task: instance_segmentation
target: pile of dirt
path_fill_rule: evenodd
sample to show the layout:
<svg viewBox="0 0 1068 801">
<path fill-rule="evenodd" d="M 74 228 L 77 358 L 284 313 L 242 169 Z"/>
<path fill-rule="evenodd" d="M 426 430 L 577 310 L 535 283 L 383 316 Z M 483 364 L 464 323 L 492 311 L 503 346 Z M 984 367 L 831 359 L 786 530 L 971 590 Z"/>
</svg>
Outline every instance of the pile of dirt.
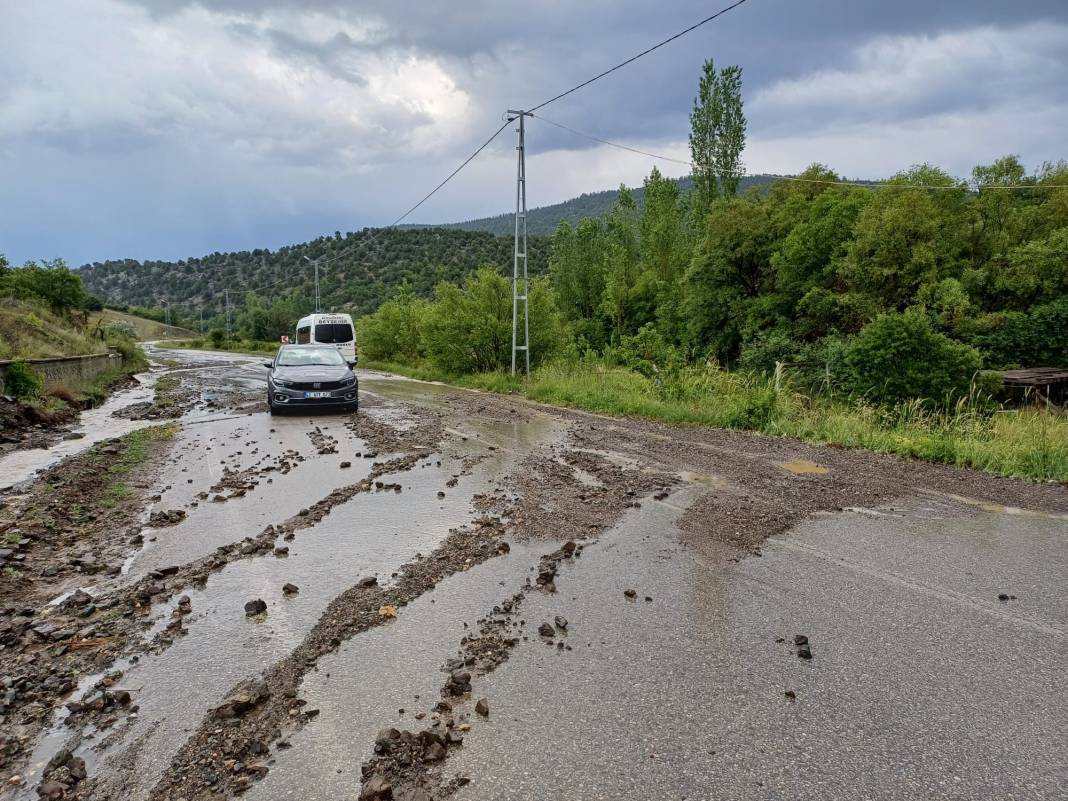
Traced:
<svg viewBox="0 0 1068 801">
<path fill-rule="evenodd" d="M 0 454 L 19 449 L 46 448 L 59 439 L 64 429 L 77 419 L 78 410 L 68 405 L 59 406 L 53 410 L 46 409 L 38 405 L 23 403 L 9 396 L 0 396 Z"/>
</svg>

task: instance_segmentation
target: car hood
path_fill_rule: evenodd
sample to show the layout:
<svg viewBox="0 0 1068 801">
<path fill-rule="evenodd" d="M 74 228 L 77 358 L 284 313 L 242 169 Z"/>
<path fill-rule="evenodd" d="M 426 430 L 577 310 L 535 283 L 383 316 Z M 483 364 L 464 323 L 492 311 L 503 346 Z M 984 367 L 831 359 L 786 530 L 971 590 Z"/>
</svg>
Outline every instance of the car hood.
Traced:
<svg viewBox="0 0 1068 801">
<path fill-rule="evenodd" d="M 351 374 L 351 370 L 346 366 L 298 366 L 292 367 L 276 366 L 273 371 L 273 376 L 277 379 L 304 382 L 330 382 L 343 380 Z"/>
</svg>

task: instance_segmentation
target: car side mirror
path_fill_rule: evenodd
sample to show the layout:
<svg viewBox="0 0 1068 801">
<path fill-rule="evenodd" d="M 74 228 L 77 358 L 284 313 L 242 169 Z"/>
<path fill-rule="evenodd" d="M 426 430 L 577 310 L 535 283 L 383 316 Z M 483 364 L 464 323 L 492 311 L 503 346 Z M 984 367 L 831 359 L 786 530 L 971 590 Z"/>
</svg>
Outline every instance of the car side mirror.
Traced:
<svg viewBox="0 0 1068 801">
<path fill-rule="evenodd" d="M 354 369 L 356 367 L 357 363 L 358 362 L 352 361 L 347 363 L 350 370 Z"/>
<path fill-rule="evenodd" d="M 273 361 L 267 361 L 269 362 L 264 362 L 264 366 L 270 369 L 273 369 L 274 363 Z"/>
</svg>

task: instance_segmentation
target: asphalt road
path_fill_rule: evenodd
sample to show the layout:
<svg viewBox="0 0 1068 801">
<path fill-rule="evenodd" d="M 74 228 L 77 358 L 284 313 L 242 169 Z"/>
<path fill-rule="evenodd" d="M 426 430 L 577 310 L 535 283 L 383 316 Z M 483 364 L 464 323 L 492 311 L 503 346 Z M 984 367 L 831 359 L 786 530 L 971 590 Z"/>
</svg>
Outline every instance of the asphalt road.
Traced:
<svg viewBox="0 0 1068 801">
<path fill-rule="evenodd" d="M 435 429 L 410 466 L 376 477 L 386 488 L 354 494 L 287 540 L 288 554 L 266 553 L 232 562 L 186 593 L 193 608 L 185 635 L 166 648 L 120 665 L 139 709 L 133 716 L 76 731 L 60 721 L 38 741 L 23 784 L 3 797 L 33 798 L 45 765 L 64 744 L 85 760 L 88 778 L 69 790 L 81 798 L 218 798 L 238 791 L 232 784 L 205 785 L 193 765 L 226 764 L 212 749 L 212 711 L 237 685 L 285 659 L 332 610 L 338 595 L 371 574 L 387 589 L 404 566 L 435 558 L 451 533 L 489 516 L 502 525 L 509 552 L 452 571 L 400 608 L 394 618 L 331 645 L 301 677 L 298 696 L 317 715 L 277 734 L 245 799 L 323 801 L 361 796 L 361 765 L 373 757 L 377 732 L 385 728 L 417 730 L 431 723 L 448 670 L 443 668 L 493 609 L 522 592 L 506 660 L 487 671 L 475 665 L 470 699 L 457 699 L 455 723 L 464 722 L 464 739 L 410 786 L 395 777 L 394 798 L 454 795 L 455 799 L 1049 799 L 1068 798 L 1068 491 L 942 469 L 921 475 L 904 463 L 756 437 L 682 433 L 506 401 L 382 375 L 361 374 L 361 418 L 381 434 L 381 443 L 343 416 L 271 416 L 261 409 L 262 359 L 157 350 L 192 388 L 195 400 L 154 483 L 148 511 L 180 508 L 188 514 L 177 525 L 144 531 L 144 546 L 131 551 L 116 584 L 130 584 L 165 566 L 186 564 L 300 515 L 323 499 L 372 475 L 373 464 L 404 450 L 403 437 Z M 581 558 L 561 562 L 552 593 L 530 583 L 544 557 L 570 538 L 582 543 Z M 266 614 L 247 618 L 241 608 L 252 597 L 266 600 Z M 153 609 L 158 633 L 176 606 L 173 599 Z M 545 638 L 536 627 L 559 616 L 567 620 Z M 800 658 L 794 635 L 807 636 L 812 659 Z M 471 711 L 477 698 L 488 699 L 488 717 Z M 296 597 L 280 593 L 286 581 L 300 586 Z M 401 437 L 388 454 L 389 430 Z"/>
</svg>

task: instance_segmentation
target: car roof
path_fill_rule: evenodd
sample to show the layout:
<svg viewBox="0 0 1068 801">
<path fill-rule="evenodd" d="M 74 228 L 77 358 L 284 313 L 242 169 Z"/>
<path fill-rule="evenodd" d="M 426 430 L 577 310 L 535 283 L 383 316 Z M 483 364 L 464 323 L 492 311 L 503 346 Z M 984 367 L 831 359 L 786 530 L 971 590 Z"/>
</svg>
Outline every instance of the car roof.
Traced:
<svg viewBox="0 0 1068 801">
<path fill-rule="evenodd" d="M 279 349 L 281 350 L 288 349 L 310 349 L 337 350 L 334 345 L 327 343 L 307 343 L 305 344 L 289 343 L 287 344 L 282 344 Z"/>
</svg>

